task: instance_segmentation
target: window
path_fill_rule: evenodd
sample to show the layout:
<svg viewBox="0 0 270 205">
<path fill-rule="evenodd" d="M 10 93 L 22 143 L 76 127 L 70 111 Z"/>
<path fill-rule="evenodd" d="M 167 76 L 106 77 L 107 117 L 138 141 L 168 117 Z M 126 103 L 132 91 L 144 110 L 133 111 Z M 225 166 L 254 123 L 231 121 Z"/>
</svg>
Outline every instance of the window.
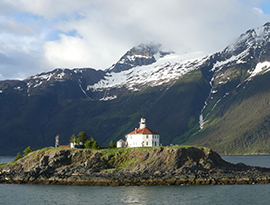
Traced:
<svg viewBox="0 0 270 205">
<path fill-rule="evenodd" d="M 146 145 L 148 145 L 148 142 L 146 142 Z"/>
<path fill-rule="evenodd" d="M 148 135 L 146 135 L 147 140 L 148 139 Z"/>
</svg>

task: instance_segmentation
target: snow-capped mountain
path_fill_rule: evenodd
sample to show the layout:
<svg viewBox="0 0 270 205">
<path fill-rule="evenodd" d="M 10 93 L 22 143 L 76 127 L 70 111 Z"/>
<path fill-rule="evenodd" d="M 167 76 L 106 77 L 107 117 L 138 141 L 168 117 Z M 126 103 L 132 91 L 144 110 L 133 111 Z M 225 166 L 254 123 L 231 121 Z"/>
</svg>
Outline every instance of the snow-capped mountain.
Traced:
<svg viewBox="0 0 270 205">
<path fill-rule="evenodd" d="M 270 89 L 269 84 L 270 72 L 270 22 L 257 29 L 250 29 L 222 51 L 205 56 L 201 53 L 191 53 L 179 54 L 169 51 L 164 51 L 161 45 L 153 44 L 135 46 L 127 51 L 116 63 L 106 70 L 96 70 L 91 68 L 57 69 L 32 76 L 22 81 L 12 80 L 0 81 L 0 150 L 8 151 L 13 147 L 15 152 L 28 146 L 31 142 L 37 147 L 49 145 L 56 134 L 62 135 L 63 143 L 67 143 L 71 135 L 80 131 L 86 131 L 104 146 L 111 140 L 117 140 L 133 129 L 141 115 L 146 117 L 151 127 L 161 134 L 163 144 L 178 143 L 188 143 L 211 147 L 221 152 L 240 150 L 270 151 L 266 146 L 270 132 Z M 22 143 L 21 147 L 15 144 L 17 137 L 25 138 Z"/>
<path fill-rule="evenodd" d="M 97 92 L 107 90 L 113 88 L 125 88 L 132 91 L 138 91 L 141 87 L 148 86 L 157 86 L 165 84 L 182 76 L 193 70 L 199 69 L 206 66 L 211 67 L 208 76 L 212 76 L 209 83 L 215 88 L 218 84 L 223 84 L 232 79 L 224 72 L 228 67 L 239 66 L 242 64 L 252 64 L 247 71 L 247 77 L 245 80 L 252 78 L 259 74 L 269 71 L 269 66 L 270 58 L 268 54 L 270 27 L 270 23 L 266 23 L 265 25 L 259 28 L 250 30 L 240 36 L 238 40 L 227 47 L 223 51 L 207 56 L 202 56 L 202 53 L 190 53 L 181 55 L 171 52 L 161 50 L 161 45 L 152 43 L 147 45 L 142 44 L 131 49 L 124 54 L 117 63 L 104 71 L 87 68 L 79 69 L 57 69 L 53 71 L 39 74 L 29 77 L 23 81 L 26 82 L 28 93 L 31 88 L 43 87 L 48 84 L 52 87 L 54 82 L 62 82 L 70 80 L 76 81 L 81 88 L 82 92 Z M 24 88 L 19 87 L 13 88 L 22 91 Z M 4 92 L 3 88 L 0 92 Z"/>
<path fill-rule="evenodd" d="M 198 69 L 200 65 L 205 61 L 199 58 L 200 53 L 193 53 L 179 56 L 174 53 L 167 52 L 166 55 L 160 55 L 160 53 L 165 53 L 159 51 L 159 56 L 157 57 L 151 56 L 150 58 L 154 61 L 150 64 L 143 65 L 139 64 L 132 64 L 133 66 L 128 69 L 118 70 L 115 73 L 114 68 L 105 73 L 104 79 L 102 79 L 98 82 L 93 85 L 89 85 L 86 90 L 90 90 L 94 92 L 112 88 L 119 88 L 123 87 L 129 90 L 137 91 L 141 88 L 147 86 L 153 87 L 168 83 L 172 80 L 176 79 L 185 74 L 195 69 Z M 116 65 L 120 62 L 124 62 L 122 57 Z M 135 55 L 138 56 L 138 54 Z"/>
<path fill-rule="evenodd" d="M 116 64 L 113 65 L 109 70 L 113 72 L 119 72 L 127 70 L 133 67 L 139 66 L 152 64 L 153 63 L 161 57 L 162 57 L 167 54 L 170 54 L 160 51 L 160 49 L 161 45 L 157 45 L 157 44 L 152 43 L 148 45 L 141 44 L 138 46 L 134 47 L 125 53 Z"/>
<path fill-rule="evenodd" d="M 114 89 L 125 89 L 131 91 L 138 91 L 146 87 L 150 86 L 152 87 L 167 84 L 193 70 L 198 68 L 204 61 L 201 53 L 193 53 L 178 55 L 170 51 L 161 51 L 161 45 L 151 44 L 147 45 L 141 44 L 131 49 L 124 54 L 117 63 L 104 71 L 87 68 L 79 69 L 56 69 L 52 71 L 39 74 L 30 77 L 24 80 L 25 85 L 14 88 L 22 91 L 26 91 L 30 97 L 32 91 L 33 92 L 47 88 L 47 86 L 54 86 L 56 82 L 61 83 L 71 81 L 75 83 L 79 86 L 81 91 L 87 98 L 91 98 L 93 100 L 112 100 L 118 98 L 114 93 L 112 96 L 108 90 Z M 4 92 L 5 88 L 0 88 L 1 92 Z"/>
<path fill-rule="evenodd" d="M 270 57 L 269 53 L 270 49 L 270 23 L 266 23 L 265 25 L 259 28 L 249 30 L 245 33 L 240 36 L 238 40 L 227 47 L 222 51 L 216 53 L 212 55 L 205 61 L 205 65 L 209 66 L 209 71 L 208 76 L 211 76 L 211 80 L 209 77 L 209 82 L 211 86 L 211 90 L 203 108 L 201 113 L 200 120 L 201 128 L 203 128 L 204 120 L 203 111 L 211 102 L 215 101 L 215 103 L 212 108 L 212 109 L 216 107 L 219 102 L 228 95 L 233 88 L 245 88 L 244 85 L 258 75 L 262 75 L 270 71 Z M 206 119 L 210 113 L 206 113 L 205 115 Z M 223 88 L 228 87 L 227 90 Z"/>
</svg>

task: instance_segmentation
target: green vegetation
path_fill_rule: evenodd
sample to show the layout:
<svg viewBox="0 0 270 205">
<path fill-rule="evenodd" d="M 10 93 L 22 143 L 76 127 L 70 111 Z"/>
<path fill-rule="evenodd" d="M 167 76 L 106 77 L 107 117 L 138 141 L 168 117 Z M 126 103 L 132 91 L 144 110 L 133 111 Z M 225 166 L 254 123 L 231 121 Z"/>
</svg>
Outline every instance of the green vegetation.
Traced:
<svg viewBox="0 0 270 205">
<path fill-rule="evenodd" d="M 192 126 L 196 126 L 200 111 L 205 99 L 208 95 L 210 88 L 208 82 L 204 79 L 199 70 L 189 73 L 188 77 L 182 77 L 174 83 L 170 83 L 155 87 L 147 87 L 137 92 L 128 93 L 125 89 L 119 91 L 119 97 L 111 101 L 97 101 L 85 100 L 78 85 L 69 80 L 64 83 L 55 82 L 54 86 L 50 86 L 43 92 L 33 93 L 29 99 L 26 94 L 15 92 L 14 89 L 9 89 L 10 95 L 1 95 L 0 122 L 1 141 L 0 150 L 1 154 L 11 154 L 15 155 L 31 142 L 31 147 L 38 149 L 45 146 L 51 146 L 54 141 L 55 132 L 59 134 L 61 144 L 68 144 L 72 133 L 76 134 L 83 130 L 90 136 L 94 136 L 95 140 L 103 147 L 107 147 L 112 139 L 115 142 L 137 127 L 141 116 L 146 116 L 149 128 L 159 133 L 163 144 L 170 144 L 174 138 L 180 137 L 191 129 Z M 95 98 L 95 93 L 88 92 L 89 96 Z M 179 141 L 174 143 L 181 143 L 181 138 Z M 35 136 L 35 140 L 31 139 Z"/>
<path fill-rule="evenodd" d="M 86 141 L 84 145 L 85 145 L 85 148 L 89 149 L 93 148 L 93 145 L 95 141 L 93 138 L 91 138 L 87 140 Z"/>
<path fill-rule="evenodd" d="M 84 145 L 85 143 L 89 138 L 85 132 L 84 131 L 80 131 L 82 132 L 79 132 L 77 140 L 76 141 L 78 145 L 81 141 Z"/>
<path fill-rule="evenodd" d="M 100 149 L 101 148 L 97 142 L 98 141 L 94 141 L 92 147 L 92 149 Z"/>
<path fill-rule="evenodd" d="M 237 89 L 232 90 L 231 94 L 228 95 L 219 102 L 213 110 L 210 105 L 207 109 L 209 114 L 203 130 L 196 134 L 189 143 L 210 147 L 222 154 L 228 153 L 233 154 L 270 153 L 270 108 L 269 104 L 270 94 L 270 89 L 268 85 L 270 74 L 268 73 L 262 76 L 257 76 L 253 81 L 253 83 L 244 84 Z M 217 98 L 212 100 L 217 101 Z"/>
<path fill-rule="evenodd" d="M 209 147 L 220 153 L 233 153 L 237 154 L 248 153 L 270 153 L 270 100 L 270 89 L 269 84 L 270 72 L 257 76 L 253 81 L 246 81 L 247 76 L 251 75 L 246 71 L 256 66 L 257 61 L 247 59 L 247 63 L 222 69 L 213 83 L 216 87 L 217 92 L 213 94 L 203 112 L 205 119 L 204 129 L 199 132 L 199 116 L 211 89 L 209 83 L 212 77 L 209 70 L 213 61 L 203 68 L 192 71 L 176 80 L 160 86 L 143 88 L 136 92 L 130 92 L 125 89 L 113 90 L 118 97 L 112 101 L 85 100 L 85 95 L 81 94 L 81 90 L 74 81 L 57 82 L 43 91 L 34 93 L 29 98 L 25 92 L 18 92 L 13 88 L 19 82 L 7 82 L 0 84 L 6 90 L 1 94 L 0 123 L 1 142 L 0 147 L 0 155 L 14 155 L 30 144 L 35 150 L 45 146 L 52 146 L 53 138 L 57 132 L 61 136 L 60 140 L 62 144 L 69 142 L 83 142 L 87 149 L 98 148 L 108 146 L 112 148 L 111 141 L 115 142 L 120 138 L 122 138 L 136 127 L 141 116 L 146 116 L 148 127 L 160 134 L 162 144 L 191 144 Z M 99 94 L 87 90 L 90 98 L 97 99 Z M 82 86 L 88 85 L 85 78 L 82 82 Z M 78 133 L 78 137 L 74 134 L 69 138 L 71 133 Z M 227 82 L 223 85 L 220 81 Z M 95 136 L 94 140 L 89 136 Z M 97 139 L 98 143 L 94 143 Z"/>
<path fill-rule="evenodd" d="M 76 141 L 76 136 L 77 135 L 73 134 L 70 139 L 70 143 L 75 143 Z"/>
<path fill-rule="evenodd" d="M 96 142 L 92 136 L 89 140 L 89 136 L 85 133 L 87 132 L 82 131 L 80 132 L 79 133 L 77 138 L 75 134 L 74 134 L 71 136 L 70 141 L 72 143 L 76 142 L 78 144 L 83 143 L 84 147 L 88 149 L 99 149 L 101 148 L 97 141 Z"/>
<path fill-rule="evenodd" d="M 116 146 L 114 142 L 113 141 L 112 139 L 109 145 L 110 148 L 116 148 Z"/>
<path fill-rule="evenodd" d="M 23 156 L 19 153 L 21 152 L 17 153 L 16 157 L 15 157 L 14 161 L 16 161 L 22 158 Z"/>
<path fill-rule="evenodd" d="M 33 152 L 33 151 L 29 145 L 23 152 L 24 152 L 23 156 L 25 156 L 32 152 Z"/>
</svg>

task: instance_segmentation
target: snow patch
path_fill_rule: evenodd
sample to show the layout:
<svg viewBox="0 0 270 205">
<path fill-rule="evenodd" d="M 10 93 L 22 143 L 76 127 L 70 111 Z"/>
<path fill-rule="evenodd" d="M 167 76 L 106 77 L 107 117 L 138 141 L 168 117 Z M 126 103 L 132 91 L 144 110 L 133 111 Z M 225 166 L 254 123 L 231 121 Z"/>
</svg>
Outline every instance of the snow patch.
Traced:
<svg viewBox="0 0 270 205">
<path fill-rule="evenodd" d="M 22 91 L 24 89 L 19 86 L 16 87 L 14 87 L 14 90 Z"/>
<path fill-rule="evenodd" d="M 115 94 L 114 96 L 110 96 L 104 97 L 98 100 L 101 101 L 107 101 L 112 100 L 117 98 L 117 97 Z"/>
<path fill-rule="evenodd" d="M 203 128 L 204 122 L 203 118 L 203 114 L 202 113 L 199 117 L 200 130 L 204 129 Z"/>
<path fill-rule="evenodd" d="M 241 64 L 246 63 L 246 61 L 243 61 L 243 57 L 244 58 L 249 55 L 249 49 L 247 49 L 243 52 L 242 52 L 236 56 L 232 56 L 228 59 L 224 61 L 220 61 L 216 62 L 211 70 L 212 72 L 221 70 L 223 67 L 224 66 L 230 63 Z"/>
<path fill-rule="evenodd" d="M 32 85 L 32 83 L 30 82 L 29 83 L 28 81 L 27 86 L 29 89 Z"/>
<path fill-rule="evenodd" d="M 73 68 L 73 72 L 77 74 L 78 73 L 83 73 L 84 71 L 84 69 L 75 68 L 74 70 Z"/>
<path fill-rule="evenodd" d="M 266 62 L 260 63 L 258 63 L 255 68 L 252 72 L 249 78 L 249 79 L 259 74 L 263 74 L 269 71 L 270 71 L 270 62 L 264 61 Z"/>
<path fill-rule="evenodd" d="M 137 55 L 133 55 L 131 56 L 129 55 L 127 56 L 128 60 L 133 61 L 137 60 L 135 59 L 138 58 L 144 58 L 148 59 L 153 57 L 151 56 Z"/>
<path fill-rule="evenodd" d="M 39 82 L 39 83 L 34 86 L 34 88 L 38 87 L 39 86 L 44 82 L 42 81 Z"/>
<path fill-rule="evenodd" d="M 53 73 L 46 73 L 48 74 L 37 75 L 32 78 L 34 79 L 38 79 L 45 80 L 49 81 L 53 75 Z"/>
<path fill-rule="evenodd" d="M 58 74 L 57 75 L 56 80 L 58 78 L 59 79 L 63 79 L 63 78 L 65 74 L 63 71 L 62 73 Z"/>
<path fill-rule="evenodd" d="M 189 72 L 198 68 L 206 59 L 200 60 L 200 62 L 198 56 L 201 57 L 202 53 L 192 53 L 188 55 L 186 54 L 181 56 L 174 54 L 167 55 L 159 59 L 154 63 L 150 65 L 139 66 L 131 68 L 131 69 L 116 73 L 112 72 L 111 73 L 107 73 L 105 77 L 97 83 L 93 85 L 88 85 L 87 90 L 97 91 L 101 91 L 107 88 L 116 87 L 125 87 L 129 90 L 138 90 L 137 86 L 148 85 L 154 87 L 168 82 L 172 79 L 175 79 Z"/>
</svg>

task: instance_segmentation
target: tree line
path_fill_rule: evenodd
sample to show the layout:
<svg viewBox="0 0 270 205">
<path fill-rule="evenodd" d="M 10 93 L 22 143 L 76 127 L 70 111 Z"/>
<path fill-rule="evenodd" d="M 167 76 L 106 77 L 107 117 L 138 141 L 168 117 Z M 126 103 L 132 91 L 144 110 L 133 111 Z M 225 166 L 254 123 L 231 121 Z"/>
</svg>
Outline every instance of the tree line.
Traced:
<svg viewBox="0 0 270 205">
<path fill-rule="evenodd" d="M 83 144 L 85 148 L 92 149 L 101 149 L 101 147 L 98 143 L 93 137 L 89 137 L 86 133 L 87 132 L 82 131 L 80 132 L 79 133 L 77 137 L 75 134 L 72 135 L 70 139 L 70 143 L 75 143 L 79 145 L 79 144 Z M 115 143 L 111 140 L 109 144 L 109 147 L 112 148 L 116 148 L 116 147 Z"/>
<path fill-rule="evenodd" d="M 101 147 L 98 143 L 93 137 L 89 137 L 84 131 L 83 131 L 79 132 L 78 136 L 77 136 L 74 134 L 72 135 L 70 139 L 70 143 L 75 143 L 79 145 L 79 144 L 83 144 L 85 148 L 92 149 L 100 149 Z"/>
<path fill-rule="evenodd" d="M 70 143 L 83 144 L 85 148 L 90 149 L 101 149 L 101 147 L 98 143 L 93 137 L 89 137 L 84 131 L 80 131 L 77 137 L 75 134 L 72 135 L 70 139 Z M 14 162 L 20 159 L 33 151 L 29 145 L 23 152 L 24 152 L 23 156 L 19 152 L 15 158 Z M 112 139 L 109 144 L 109 148 L 116 148 L 116 146 Z"/>
</svg>

